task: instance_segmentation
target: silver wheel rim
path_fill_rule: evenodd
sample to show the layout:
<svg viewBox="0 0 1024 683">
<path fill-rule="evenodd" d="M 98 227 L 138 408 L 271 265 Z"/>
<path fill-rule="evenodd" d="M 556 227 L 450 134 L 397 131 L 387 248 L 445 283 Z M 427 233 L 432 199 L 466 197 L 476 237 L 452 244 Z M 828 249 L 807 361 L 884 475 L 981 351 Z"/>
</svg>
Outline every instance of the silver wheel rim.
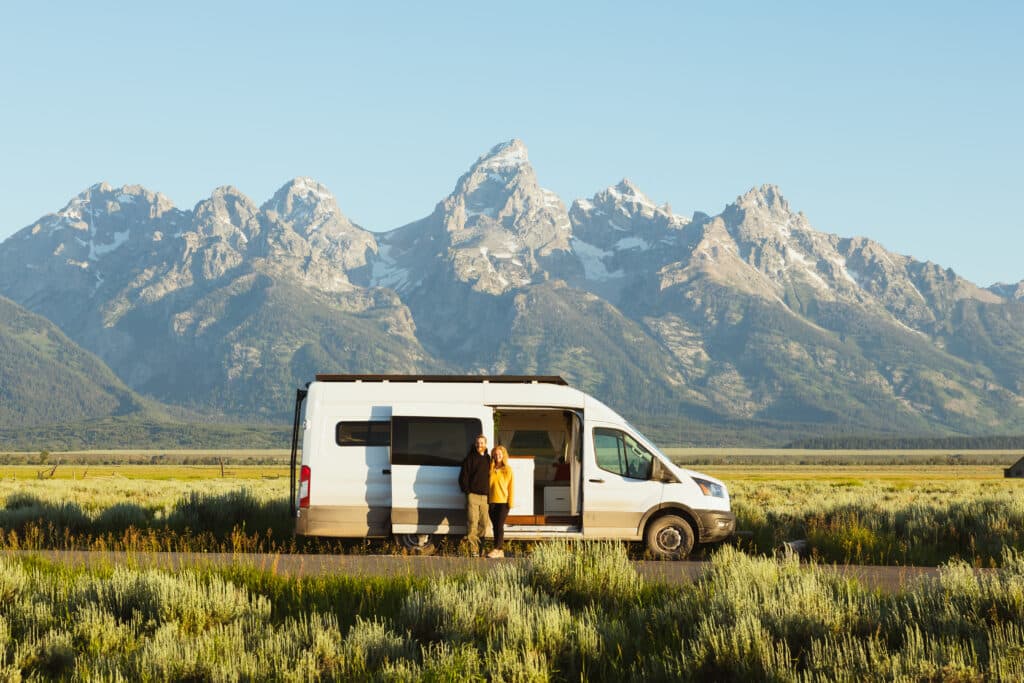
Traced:
<svg viewBox="0 0 1024 683">
<path fill-rule="evenodd" d="M 403 534 L 401 537 L 401 541 L 403 545 L 409 548 L 414 548 L 421 549 L 430 544 L 430 534 Z"/>
<path fill-rule="evenodd" d="M 658 546 L 663 550 L 669 552 L 674 552 L 680 549 L 683 542 L 682 535 L 679 529 L 673 525 L 658 532 L 657 537 Z"/>
</svg>

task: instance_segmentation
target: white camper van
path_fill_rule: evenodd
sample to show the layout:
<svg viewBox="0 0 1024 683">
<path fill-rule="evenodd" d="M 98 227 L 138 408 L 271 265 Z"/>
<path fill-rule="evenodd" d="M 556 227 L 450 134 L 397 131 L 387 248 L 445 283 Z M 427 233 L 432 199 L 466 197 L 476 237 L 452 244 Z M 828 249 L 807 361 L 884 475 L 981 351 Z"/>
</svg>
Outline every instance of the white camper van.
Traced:
<svg viewBox="0 0 1024 683">
<path fill-rule="evenodd" d="M 488 437 L 488 445 L 501 444 L 508 449 L 515 476 L 515 499 L 506 524 L 506 539 L 575 538 L 643 540 L 656 557 L 685 558 L 696 544 L 722 541 L 735 533 L 735 522 L 726 485 L 714 478 L 676 466 L 618 414 L 590 396 L 569 386 L 561 377 L 472 376 L 320 375 L 297 393 L 292 448 L 291 502 L 298 535 L 341 537 L 384 537 L 392 535 L 409 550 L 429 552 L 440 535 L 466 533 L 465 497 L 457 483 L 460 464 L 480 433 Z M 301 464 L 297 456 L 301 438 Z"/>
</svg>

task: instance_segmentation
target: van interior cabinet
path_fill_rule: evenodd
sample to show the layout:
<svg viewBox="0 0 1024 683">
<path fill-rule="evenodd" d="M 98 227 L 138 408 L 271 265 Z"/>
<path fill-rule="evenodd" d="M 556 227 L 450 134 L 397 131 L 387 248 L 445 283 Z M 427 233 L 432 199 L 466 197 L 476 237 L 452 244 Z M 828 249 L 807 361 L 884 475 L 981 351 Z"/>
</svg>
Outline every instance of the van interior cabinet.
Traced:
<svg viewBox="0 0 1024 683">
<path fill-rule="evenodd" d="M 512 467 L 514 476 L 513 485 L 513 506 L 508 513 L 512 516 L 525 515 L 533 515 L 534 501 L 534 494 L 533 487 L 535 463 L 533 457 L 521 457 L 511 457 L 509 461 Z"/>
<path fill-rule="evenodd" d="M 548 486 L 543 489 L 544 493 L 544 515 L 566 515 L 570 513 L 570 487 L 566 486 Z"/>
</svg>

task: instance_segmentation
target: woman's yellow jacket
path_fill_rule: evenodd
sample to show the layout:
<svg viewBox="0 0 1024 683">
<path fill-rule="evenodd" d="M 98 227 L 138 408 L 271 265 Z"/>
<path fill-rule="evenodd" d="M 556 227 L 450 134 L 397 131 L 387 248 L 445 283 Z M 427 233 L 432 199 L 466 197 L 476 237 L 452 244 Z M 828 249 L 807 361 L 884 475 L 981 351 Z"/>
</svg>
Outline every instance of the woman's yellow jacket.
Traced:
<svg viewBox="0 0 1024 683">
<path fill-rule="evenodd" d="M 507 503 L 511 509 L 513 505 L 513 472 L 510 465 L 507 461 L 504 467 L 498 469 L 493 462 L 490 469 L 489 492 L 488 503 Z"/>
</svg>

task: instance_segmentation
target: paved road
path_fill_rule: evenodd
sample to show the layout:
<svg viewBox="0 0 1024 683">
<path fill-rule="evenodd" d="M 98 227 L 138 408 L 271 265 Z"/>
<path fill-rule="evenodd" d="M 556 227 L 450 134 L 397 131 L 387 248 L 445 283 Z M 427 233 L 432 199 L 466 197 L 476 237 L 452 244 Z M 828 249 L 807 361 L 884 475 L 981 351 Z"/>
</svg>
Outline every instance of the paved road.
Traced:
<svg viewBox="0 0 1024 683">
<path fill-rule="evenodd" d="M 245 565 L 287 576 L 309 576 L 340 573 L 370 576 L 397 576 L 402 575 L 437 576 L 487 570 L 503 562 L 521 562 L 523 558 L 507 558 L 502 561 L 449 556 L 343 555 L 294 555 L 207 553 L 140 553 L 81 551 L 1 551 L 6 556 L 35 556 L 76 565 L 110 565 L 131 564 L 135 566 L 173 569 L 206 564 L 224 565 L 231 563 Z M 822 565 L 826 569 L 857 580 L 865 586 L 892 592 L 917 578 L 938 576 L 938 569 L 931 567 L 909 567 Z M 635 561 L 634 565 L 640 575 L 650 580 L 672 583 L 687 583 L 700 576 L 710 565 L 706 562 L 675 562 Z"/>
</svg>

